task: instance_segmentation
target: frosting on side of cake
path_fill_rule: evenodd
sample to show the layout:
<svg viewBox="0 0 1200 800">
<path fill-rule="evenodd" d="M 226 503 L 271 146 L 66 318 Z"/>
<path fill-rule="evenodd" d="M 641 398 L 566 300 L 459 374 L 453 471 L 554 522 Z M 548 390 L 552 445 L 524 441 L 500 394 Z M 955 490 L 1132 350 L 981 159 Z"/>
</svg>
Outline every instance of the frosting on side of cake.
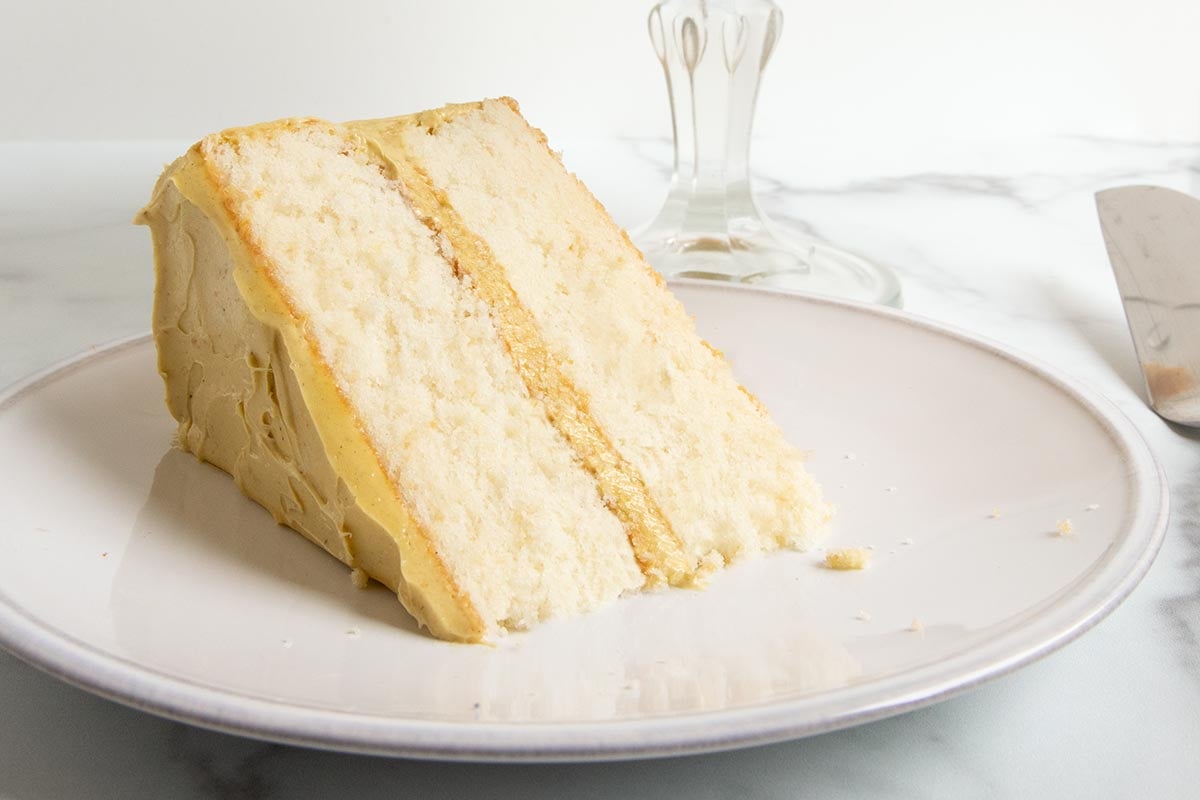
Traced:
<svg viewBox="0 0 1200 800">
<path fill-rule="evenodd" d="M 399 517 L 404 511 L 385 500 L 393 489 L 375 477 L 381 475 L 371 453 L 353 441 L 355 432 L 336 422 L 348 412 L 331 381 L 314 368 L 297 365 L 289 355 L 289 347 L 288 320 L 278 313 L 279 326 L 271 325 L 252 312 L 243 293 L 247 285 L 258 296 L 260 312 L 270 312 L 272 289 L 259 283 L 250 258 L 231 231 L 221 232 L 222 219 L 194 150 L 174 164 L 160 180 L 151 201 L 135 221 L 149 226 L 155 239 L 156 290 L 153 325 L 168 407 L 179 423 L 178 445 L 231 474 L 239 488 L 273 515 L 351 567 L 360 568 L 394 591 L 416 619 L 441 638 L 479 640 L 486 629 L 465 598 L 444 591 L 449 575 L 419 552 L 401 561 L 399 543 L 384 521 L 390 518 L 395 530 L 416 528 L 413 521 Z M 331 447 L 318 431 L 315 416 L 350 446 L 341 446 L 338 466 L 331 463 Z M 356 490 L 378 498 L 370 510 L 356 500 Z M 308 379 L 309 391 L 301 389 L 302 374 Z"/>
<path fill-rule="evenodd" d="M 278 522 L 289 524 L 344 562 L 352 562 L 347 534 L 338 518 L 355 505 L 342 493 L 301 398 L 287 352 L 277 334 L 250 315 L 233 282 L 231 258 L 213 224 L 168 181 L 138 219 L 151 227 L 158 242 L 159 278 L 152 321 L 168 405 L 179 422 L 177 441 L 180 447 L 230 473 L 239 487 L 268 508 Z M 269 462 L 272 468 L 263 470 L 258 465 Z"/>
</svg>

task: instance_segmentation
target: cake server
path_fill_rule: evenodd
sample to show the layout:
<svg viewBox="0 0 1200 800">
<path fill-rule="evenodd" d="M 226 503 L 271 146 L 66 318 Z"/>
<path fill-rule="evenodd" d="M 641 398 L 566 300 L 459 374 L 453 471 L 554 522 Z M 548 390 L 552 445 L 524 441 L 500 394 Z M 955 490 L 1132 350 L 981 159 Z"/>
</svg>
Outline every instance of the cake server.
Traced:
<svg viewBox="0 0 1200 800">
<path fill-rule="evenodd" d="M 1151 407 L 1164 419 L 1200 428 L 1200 201 L 1183 193 L 1157 186 L 1127 186 L 1097 192 L 1096 202 L 1105 241 L 1144 378 Z"/>
</svg>

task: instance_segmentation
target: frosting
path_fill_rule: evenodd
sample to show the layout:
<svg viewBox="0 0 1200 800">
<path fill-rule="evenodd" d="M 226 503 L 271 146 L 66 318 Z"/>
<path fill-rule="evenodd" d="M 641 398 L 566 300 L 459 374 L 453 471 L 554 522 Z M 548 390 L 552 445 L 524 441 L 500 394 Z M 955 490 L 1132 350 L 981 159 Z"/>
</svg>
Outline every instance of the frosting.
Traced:
<svg viewBox="0 0 1200 800">
<path fill-rule="evenodd" d="M 306 348 L 301 333 L 237 245 L 235 233 L 221 228 L 226 219 L 207 186 L 199 155 L 194 149 L 163 173 L 150 203 L 134 221 L 150 226 L 155 243 L 156 285 L 153 327 L 169 410 L 179 423 L 178 445 L 230 473 L 243 492 L 267 508 L 277 521 L 292 527 L 342 561 L 389 586 L 420 622 L 442 638 L 479 640 L 485 629 L 466 599 L 455 595 L 455 588 L 383 473 L 328 375 L 309 353 L 299 364 L 291 355 Z"/>
<path fill-rule="evenodd" d="M 169 409 L 178 422 L 178 445 L 230 473 L 241 490 L 266 507 L 278 522 L 293 527 L 347 564 L 354 565 L 351 528 L 376 524 L 365 518 L 344 483 L 338 481 L 301 395 L 288 353 L 277 332 L 255 319 L 240 296 L 232 276 L 233 264 L 224 242 L 208 218 L 168 182 L 138 219 L 151 227 L 157 245 L 158 277 L 152 325 Z"/>
</svg>

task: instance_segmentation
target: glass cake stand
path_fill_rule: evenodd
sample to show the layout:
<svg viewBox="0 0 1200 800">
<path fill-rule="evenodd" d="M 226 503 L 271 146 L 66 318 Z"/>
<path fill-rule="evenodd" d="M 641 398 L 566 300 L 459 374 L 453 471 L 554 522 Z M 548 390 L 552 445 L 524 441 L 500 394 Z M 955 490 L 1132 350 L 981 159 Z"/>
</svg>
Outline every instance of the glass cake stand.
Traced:
<svg viewBox="0 0 1200 800">
<path fill-rule="evenodd" d="M 672 114 L 675 162 L 668 196 L 657 216 L 633 237 L 652 265 L 667 277 L 690 277 L 758 284 L 899 306 L 900 284 L 892 271 L 799 231 L 785 229 L 766 218 L 755 201 L 749 174 L 749 146 L 760 77 L 779 39 L 783 20 L 782 11 L 770 0 L 666 0 L 652 7 L 648 22 L 651 41 L 664 70 Z"/>
</svg>

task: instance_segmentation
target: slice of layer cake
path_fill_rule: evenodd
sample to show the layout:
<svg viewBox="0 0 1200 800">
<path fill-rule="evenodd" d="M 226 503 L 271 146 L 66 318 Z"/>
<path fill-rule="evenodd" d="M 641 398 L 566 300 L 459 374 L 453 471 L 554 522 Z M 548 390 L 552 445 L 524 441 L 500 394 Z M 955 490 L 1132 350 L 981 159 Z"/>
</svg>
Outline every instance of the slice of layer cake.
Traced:
<svg viewBox="0 0 1200 800">
<path fill-rule="evenodd" d="M 469 641 L 591 608 L 648 585 L 692 585 L 731 560 L 781 546 L 810 547 L 830 514 L 815 484 L 763 408 L 736 383 L 725 360 L 697 337 L 691 320 L 600 206 L 521 117 L 511 99 L 442 108 L 414 116 L 339 125 L 315 120 L 289 120 L 210 135 L 167 169 L 139 220 L 153 229 L 157 273 L 154 330 L 170 411 L 179 421 L 179 445 L 229 472 L 249 497 L 356 570 L 389 586 L 417 619 L 439 637 Z"/>
</svg>

